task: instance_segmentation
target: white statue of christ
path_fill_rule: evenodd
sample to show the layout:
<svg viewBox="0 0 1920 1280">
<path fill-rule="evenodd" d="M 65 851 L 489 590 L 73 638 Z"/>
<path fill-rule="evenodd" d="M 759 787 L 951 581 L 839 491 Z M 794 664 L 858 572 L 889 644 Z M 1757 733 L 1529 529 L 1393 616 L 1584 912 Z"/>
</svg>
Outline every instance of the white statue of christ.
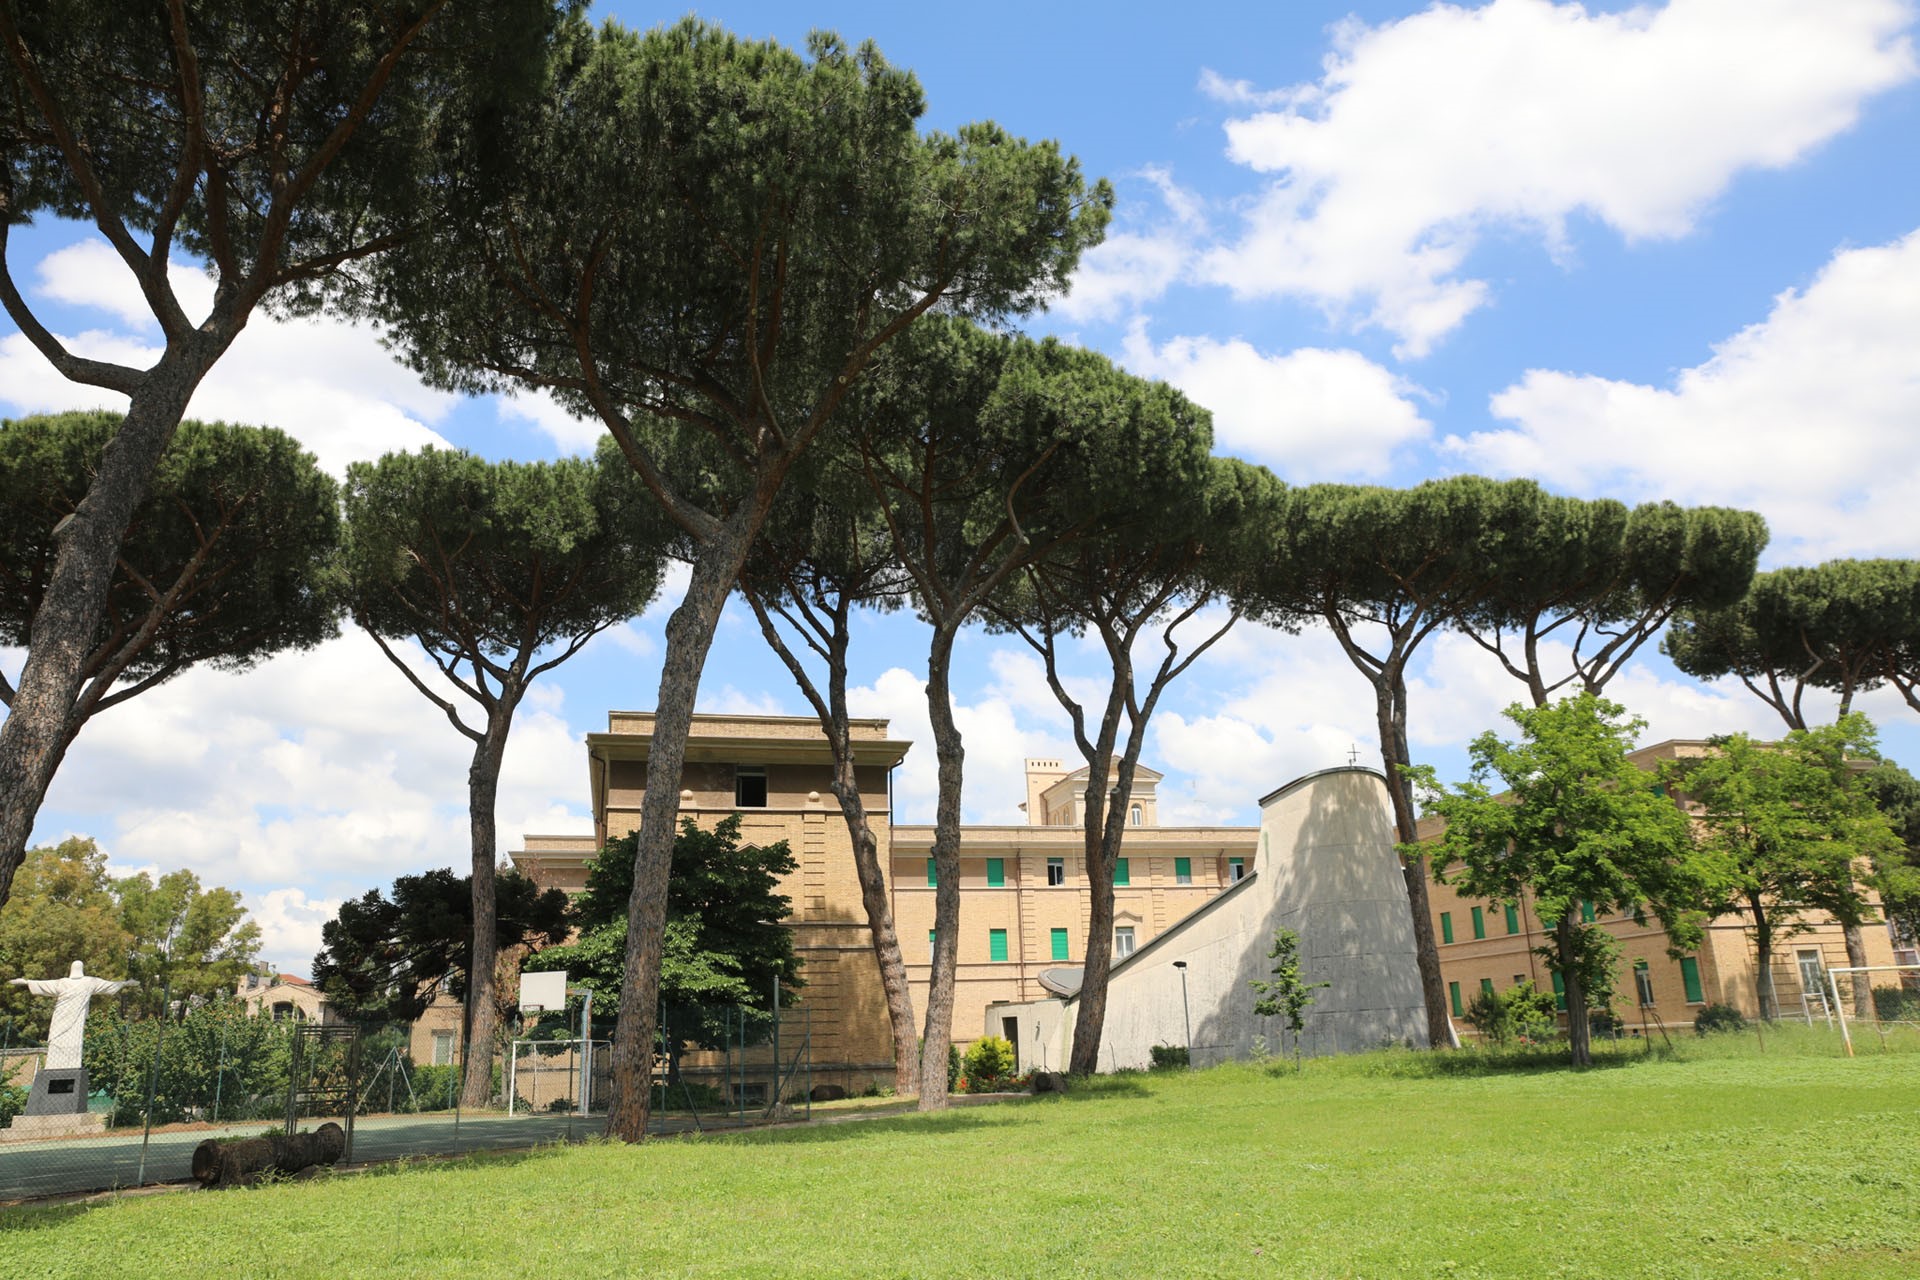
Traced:
<svg viewBox="0 0 1920 1280">
<path fill-rule="evenodd" d="M 12 980 L 12 985 L 26 986 L 31 994 L 57 997 L 49 1032 L 45 1070 L 81 1067 L 85 1027 L 90 1001 L 96 995 L 112 994 L 137 983 L 132 980 L 108 980 L 86 975 L 82 962 L 74 961 L 67 978 L 40 980 L 20 978 Z"/>
</svg>

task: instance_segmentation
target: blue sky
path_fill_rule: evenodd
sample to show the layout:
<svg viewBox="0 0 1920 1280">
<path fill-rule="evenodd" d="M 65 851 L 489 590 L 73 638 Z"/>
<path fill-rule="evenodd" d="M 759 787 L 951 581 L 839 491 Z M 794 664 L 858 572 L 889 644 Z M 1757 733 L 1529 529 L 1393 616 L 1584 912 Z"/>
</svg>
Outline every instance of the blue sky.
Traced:
<svg viewBox="0 0 1920 1280">
<path fill-rule="evenodd" d="M 1912 6 L 1892 0 L 1682 0 L 1638 7 L 1498 0 L 1465 6 L 1271 4 L 1093 5 L 706 4 L 696 11 L 743 34 L 799 43 L 813 26 L 868 39 L 923 79 L 932 129 L 989 117 L 1028 137 L 1054 137 L 1120 194 L 1108 243 L 1089 255 L 1070 295 L 1030 322 L 1176 384 L 1214 411 L 1219 449 L 1266 463 L 1289 480 L 1409 481 L 1458 471 L 1537 476 L 1559 492 L 1754 507 L 1771 521 L 1770 566 L 1842 556 L 1915 555 L 1920 482 L 1920 80 Z M 337 901 L 408 870 L 465 863 L 465 742 L 351 631 L 318 651 L 233 676 L 197 672 L 104 715 L 81 735 L 42 813 L 37 836 L 95 835 L 121 868 L 183 866 L 247 892 L 278 963 L 302 972 Z M 1168 695 L 1146 758 L 1162 770 L 1165 820 L 1252 822 L 1256 797 L 1305 771 L 1376 751 L 1368 690 L 1323 633 L 1288 637 L 1241 626 Z M 329 466 L 435 441 L 525 459 L 590 448 L 596 432 L 535 401 L 460 400 L 419 386 L 365 331 L 332 321 L 257 321 L 205 386 L 194 412 L 293 430 Z M 604 727 L 606 710 L 652 705 L 666 600 L 546 679 L 518 721 L 498 814 L 503 836 L 586 827 L 584 732 Z M 954 694 L 969 747 L 968 818 L 1016 821 L 1021 758 L 1072 749 L 1034 662 L 1015 642 L 974 633 L 962 647 Z M 15 235 L 12 267 L 48 324 L 84 350 L 131 359 L 156 341 L 128 279 L 84 227 L 49 222 Z M 1464 640 L 1440 637 L 1416 677 L 1413 752 L 1457 775 L 1463 743 L 1521 690 Z M 1771 713 L 1739 689 L 1701 687 L 1647 652 L 1609 691 L 1651 721 L 1646 740 L 1739 729 L 1772 734 Z M 925 744 L 923 636 L 910 618 L 868 621 L 855 654 L 859 708 Z M 799 714 L 804 708 L 747 619 L 729 611 L 701 686 L 704 709 Z M 0 414 L 107 403 L 61 381 L 0 323 Z M 1882 694 L 1866 700 L 1894 756 L 1920 761 L 1920 718 Z M 920 748 L 900 774 L 899 817 L 930 818 L 932 754 Z M 601 3 L 596 12 L 646 25 L 661 9 Z"/>
</svg>

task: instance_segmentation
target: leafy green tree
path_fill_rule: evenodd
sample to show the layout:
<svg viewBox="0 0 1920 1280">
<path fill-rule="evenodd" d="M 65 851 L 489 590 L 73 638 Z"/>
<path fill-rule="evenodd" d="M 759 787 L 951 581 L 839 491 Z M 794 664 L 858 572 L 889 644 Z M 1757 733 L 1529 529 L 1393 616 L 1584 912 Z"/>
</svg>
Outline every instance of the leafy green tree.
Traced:
<svg viewBox="0 0 1920 1280">
<path fill-rule="evenodd" d="M 622 1025 L 643 1012 L 651 1028 L 659 1003 L 674 1011 L 667 1049 L 676 1078 L 681 1037 L 706 1047 L 720 1047 L 737 1011 L 769 1008 L 774 980 L 779 979 L 783 1006 L 797 999 L 803 979 L 791 928 L 784 923 L 791 910 L 791 898 L 777 891 L 780 879 L 798 868 L 785 840 L 762 846 L 740 844 L 740 815 L 732 814 L 707 831 L 685 818 L 675 842 L 659 992 L 642 1011 L 626 1001 L 627 905 L 633 879 L 635 834 L 610 840 L 588 867 L 587 887 L 572 903 L 570 920 L 578 934 L 574 942 L 544 950 L 527 962 L 526 971 L 561 971 L 595 991 L 595 1011 L 619 1017 Z"/>
<path fill-rule="evenodd" d="M 28 633 L 28 654 L 0 734 L 0 904 L 5 902 L 41 802 L 64 753 L 125 538 L 196 388 L 262 305 L 298 312 L 316 307 L 342 269 L 362 263 L 435 220 L 446 185 L 435 168 L 455 137 L 468 137 L 467 152 L 484 155 L 506 103 L 538 85 L 558 10 L 552 0 L 218 0 L 160 5 L 144 0 L 0 0 L 0 211 L 0 305 L 25 339 L 67 380 L 128 400 L 127 412 L 59 535 Z M 12 228 L 47 214 L 89 222 L 134 278 L 160 332 L 161 355 L 143 368 L 75 354 L 41 321 L 17 287 L 8 239 Z M 207 263 L 215 284 L 208 312 L 192 317 L 169 275 L 177 255 Z"/>
<path fill-rule="evenodd" d="M 52 743 L 62 754 L 90 716 L 142 693 L 196 664 L 239 671 L 285 648 L 308 648 L 336 633 L 336 610 L 325 575 L 339 536 L 336 486 L 290 436 L 275 429 L 186 421 L 173 434 L 120 546 L 96 628 L 80 669 L 83 680 Z M 75 519 L 120 420 L 110 413 L 79 412 L 0 422 L 0 644 L 25 647 L 54 582 L 63 522 Z M 0 703 L 17 706 L 16 687 L 0 672 Z"/>
<path fill-rule="evenodd" d="M 725 601 L 788 473 L 817 439 L 832 435 L 841 408 L 878 354 L 932 311 L 992 320 L 1029 311 L 1066 282 L 1082 248 L 1100 238 L 1112 196 L 1049 143 L 1029 144 L 988 123 L 921 132 L 922 90 L 869 44 L 854 49 L 826 32 L 811 36 L 806 56 L 691 20 L 641 35 L 612 24 L 577 36 L 541 105 L 515 118 L 509 147 L 460 193 L 471 203 L 446 233 L 383 263 L 379 307 L 417 366 L 438 384 L 471 389 L 537 386 L 601 425 L 683 533 L 692 571 L 686 595 L 669 622 L 640 829 L 625 986 L 651 991 L 657 986 L 680 777 L 700 673 Z M 645 1133 L 651 1001 L 619 1026 L 608 1130 L 635 1141 Z"/>
<path fill-rule="evenodd" d="M 239 892 L 223 887 L 203 887 L 195 872 L 178 870 L 153 879 L 144 871 L 114 883 L 122 924 L 130 940 L 126 974 L 142 984 L 126 993 L 123 1004 L 150 1017 L 163 1014 L 166 1000 L 202 1002 L 233 996 L 241 978 L 254 969 L 261 944 L 261 928 L 248 917 Z"/>
<path fill-rule="evenodd" d="M 1081 1075 L 1097 1070 L 1112 956 L 1115 869 L 1124 846 L 1134 780 L 1151 716 L 1166 688 L 1234 626 L 1253 577 L 1262 570 L 1269 529 L 1280 517 L 1286 490 L 1268 471 L 1233 459 L 1187 456 L 1197 467 L 1142 477 L 1139 491 L 1096 529 L 1028 561 L 989 604 L 993 624 L 1022 638 L 1042 659 L 1049 687 L 1070 720 L 1076 745 L 1087 767 L 1083 824 L 1091 894 L 1088 934 L 1070 1070 Z M 1059 645 L 1085 635 L 1097 640 L 1109 667 L 1104 700 L 1089 709 L 1061 678 Z M 1117 387 L 1114 402 L 1137 437 L 1168 429 L 1151 418 L 1161 391 L 1143 382 Z M 1157 631 L 1161 652 L 1157 662 L 1139 663 L 1139 649 Z M 1189 645 L 1179 629 L 1190 622 L 1199 629 Z"/>
<path fill-rule="evenodd" d="M 1681 609 L 1713 610 L 1735 603 L 1746 591 L 1768 537 L 1765 521 L 1756 513 L 1713 507 L 1684 509 L 1670 502 L 1647 503 L 1631 509 L 1612 499 L 1587 500 L 1536 492 L 1533 502 L 1502 543 L 1497 587 L 1458 619 L 1457 627 L 1498 659 L 1509 674 L 1525 683 L 1534 706 L 1543 706 L 1570 683 L 1598 695 L 1633 656 Z M 1550 672 L 1544 647 L 1555 642 L 1568 648 L 1568 667 L 1562 675 Z"/>
<path fill-rule="evenodd" d="M 1678 668 L 1708 681 L 1730 675 L 1777 712 L 1791 731 L 1811 728 L 1802 701 L 1808 688 L 1820 688 L 1838 696 L 1837 718 L 1849 714 L 1855 696 L 1879 685 L 1898 669 L 1897 652 L 1920 629 L 1920 562 L 1892 560 L 1834 560 L 1815 567 L 1792 567 L 1759 574 L 1742 597 L 1719 608 L 1689 609 L 1677 615 L 1664 645 Z"/>
<path fill-rule="evenodd" d="M 1858 781 L 1886 818 L 1901 848 L 1875 863 L 1873 885 L 1880 892 L 1883 909 L 1902 937 L 1909 940 L 1920 939 L 1920 779 L 1893 761 L 1881 759 L 1858 775 Z"/>
<path fill-rule="evenodd" d="M 142 1125 L 150 1116 L 153 1124 L 277 1119 L 285 1115 L 294 1023 L 252 1013 L 229 993 L 227 997 L 189 1004 L 168 1018 L 142 1016 L 109 1004 L 97 1003 L 90 1012 L 82 1051 L 90 1087 L 107 1093 L 112 1101 L 108 1122 L 115 1127 Z"/>
<path fill-rule="evenodd" d="M 936 870 L 935 937 L 922 1043 L 920 1109 L 946 1106 L 938 1072 L 950 1042 L 959 920 L 959 851 L 964 745 L 952 708 L 950 681 L 953 648 L 962 629 L 1026 568 L 1143 509 L 1159 509 L 1155 486 L 1171 492 L 1184 481 L 1204 483 L 1212 432 L 1206 413 L 1171 388 L 1130 377 L 1104 357 L 1060 344 L 1004 338 L 960 321 L 928 321 L 896 345 L 852 409 L 859 467 L 882 513 L 895 552 L 912 586 L 913 604 L 931 629 L 926 690 L 938 775 L 933 857 Z"/>
<path fill-rule="evenodd" d="M 1527 525 L 1539 491 L 1531 481 L 1500 482 L 1460 475 L 1405 489 L 1323 484 L 1293 490 L 1282 522 L 1273 529 L 1267 572 L 1250 594 L 1249 607 L 1264 621 L 1291 628 L 1304 618 L 1317 618 L 1328 626 L 1348 658 L 1373 689 L 1382 762 L 1401 850 L 1431 1046 L 1455 1045 L 1429 903 L 1426 851 L 1417 841 L 1407 736 L 1408 668 L 1424 640 L 1479 608 L 1499 585 L 1507 540 Z"/>
<path fill-rule="evenodd" d="M 1315 1001 L 1312 991 L 1331 986 L 1329 982 L 1309 983 L 1304 980 L 1299 952 L 1299 937 L 1291 929 L 1281 928 L 1276 930 L 1268 958 L 1274 961 L 1270 979 L 1254 979 L 1249 984 L 1258 995 L 1253 1007 L 1254 1015 L 1262 1017 L 1282 1017 L 1285 1025 L 1292 1034 L 1296 1065 L 1301 1057 L 1300 1038 L 1305 1026 L 1305 1012 Z"/>
<path fill-rule="evenodd" d="M 598 465 L 573 458 L 547 463 L 489 462 L 466 452 L 428 449 L 351 467 L 346 488 L 347 542 L 344 558 L 352 614 L 394 665 L 474 745 L 468 775 L 473 944 L 465 1017 L 468 1044 L 491 1046 L 497 1038 L 494 943 L 497 785 L 514 716 L 533 680 L 575 655 L 594 635 L 639 613 L 657 590 L 667 536 L 655 505 L 618 457 L 603 450 Z M 491 1053 L 467 1055 L 463 1099 L 468 1106 L 482 1106 L 491 1092 Z M 451 687 L 437 690 L 416 674 L 388 642 L 413 639 Z M 473 720 L 463 715 L 454 698 L 464 697 Z"/>
<path fill-rule="evenodd" d="M 82 961 L 89 972 L 102 977 L 126 977 L 130 940 L 106 865 L 106 856 L 91 839 L 71 837 L 57 845 L 31 849 L 19 871 L 13 896 L 0 909 L 0 1016 L 16 1020 L 16 1040 L 23 1025 L 37 1035 L 44 1031 L 52 1009 L 48 1002 L 10 984 L 14 978 L 64 977 L 72 961 Z"/>
<path fill-rule="evenodd" d="M 1695 801 L 1701 846 L 1719 858 L 1727 874 L 1716 912 L 1731 910 L 1746 916 L 1755 951 L 1760 1015 L 1771 1022 L 1779 1012 L 1771 974 L 1776 941 L 1804 928 L 1808 912 L 1823 912 L 1856 931 L 1871 915 L 1871 904 L 1861 885 L 1871 862 L 1889 860 L 1900 853 L 1899 840 L 1849 762 L 1874 751 L 1874 730 L 1864 716 L 1851 712 L 1835 725 L 1789 732 L 1778 744 L 1757 743 L 1742 733 L 1714 739 L 1706 756 L 1672 761 L 1662 770 L 1669 783 Z M 1867 984 L 1861 983 L 1859 995 L 1866 1007 Z"/>
<path fill-rule="evenodd" d="M 1525 1043 L 1541 1043 L 1557 1034 L 1555 999 L 1551 992 L 1537 990 L 1530 980 L 1523 980 L 1503 992 L 1483 990 L 1467 1006 L 1467 1019 L 1480 1034 L 1482 1044 L 1503 1045 L 1516 1040 Z"/>
<path fill-rule="evenodd" d="M 412 1021 L 420 1018 L 443 985 L 463 1001 L 472 983 L 474 940 L 473 895 L 467 878 L 445 868 L 396 878 L 388 896 L 376 889 L 343 903 L 335 918 L 322 926 L 322 948 L 313 961 L 313 981 L 347 1017 L 364 1022 Z M 566 895 L 558 889 L 543 890 L 517 871 L 507 870 L 496 874 L 493 955 L 522 946 L 537 948 L 557 943 L 567 935 L 570 925 Z"/>
<path fill-rule="evenodd" d="M 896 1092 L 903 1096 L 918 1094 L 919 1053 L 909 985 L 891 906 L 891 896 L 876 836 L 860 785 L 859 744 L 852 734 L 847 687 L 854 609 L 894 610 L 903 602 L 909 586 L 892 550 L 883 521 L 862 486 L 837 473 L 816 468 L 786 489 L 742 570 L 738 588 L 757 619 L 764 638 L 792 675 L 820 722 L 834 760 L 831 788 L 848 828 L 863 905 L 886 1000 L 894 1047 Z M 815 664 L 823 669 L 823 680 L 813 674 Z"/>
<path fill-rule="evenodd" d="M 1655 777 L 1626 758 L 1643 723 L 1614 703 L 1584 692 L 1540 708 L 1513 705 L 1504 713 L 1522 733 L 1519 742 L 1505 742 L 1489 730 L 1470 743 L 1471 779 L 1450 792 L 1438 783 L 1429 765 L 1410 770 L 1426 810 L 1446 824 L 1431 849 L 1442 879 L 1468 896 L 1516 902 L 1528 890 L 1552 936 L 1542 955 L 1565 985 L 1571 1058 L 1575 1066 L 1591 1065 L 1589 1009 L 1611 970 L 1603 929 L 1582 924 L 1582 903 L 1598 914 L 1656 915 L 1675 951 L 1698 946 L 1720 879 L 1712 860 L 1696 853 L 1686 815 L 1668 798 Z M 1498 795 L 1488 784 L 1496 777 L 1505 787 Z"/>
</svg>

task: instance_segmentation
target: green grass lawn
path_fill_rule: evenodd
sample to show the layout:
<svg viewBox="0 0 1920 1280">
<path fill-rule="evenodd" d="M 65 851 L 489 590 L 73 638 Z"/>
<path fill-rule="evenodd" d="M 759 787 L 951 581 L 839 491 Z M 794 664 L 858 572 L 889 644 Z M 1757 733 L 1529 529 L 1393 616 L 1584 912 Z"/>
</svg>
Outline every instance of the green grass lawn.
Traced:
<svg viewBox="0 0 1920 1280">
<path fill-rule="evenodd" d="M 233 1192 L 144 1196 L 97 1204 L 0 1212 L 0 1273 L 8 1277 L 455 1276 L 795 1275 L 814 1276 L 1913 1276 L 1920 1273 L 1920 1052 L 1835 1059 L 1829 1043 L 1773 1036 L 1763 1057 L 1747 1042 L 1681 1044 L 1677 1061 L 1628 1057 L 1585 1073 L 1480 1055 L 1382 1054 L 1275 1069 L 1242 1065 L 1189 1074 L 1112 1077 L 1062 1098 L 631 1148 L 602 1144 Z"/>
</svg>

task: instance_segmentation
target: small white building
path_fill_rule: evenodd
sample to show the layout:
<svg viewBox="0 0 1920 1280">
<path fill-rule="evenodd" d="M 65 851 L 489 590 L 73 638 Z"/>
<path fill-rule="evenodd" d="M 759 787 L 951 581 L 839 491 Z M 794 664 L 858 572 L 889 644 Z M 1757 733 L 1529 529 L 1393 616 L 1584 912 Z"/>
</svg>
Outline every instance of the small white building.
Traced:
<svg viewBox="0 0 1920 1280">
<path fill-rule="evenodd" d="M 1257 1036 L 1276 1054 L 1294 1049 L 1280 1019 L 1255 1017 L 1253 981 L 1271 976 L 1270 950 L 1276 930 L 1286 927 L 1299 936 L 1304 981 L 1325 984 L 1306 1013 L 1301 1050 L 1310 1055 L 1352 1052 L 1394 1043 L 1424 1044 L 1426 1023 L 1408 900 L 1395 840 L 1385 779 L 1375 770 L 1346 766 L 1306 775 L 1263 798 L 1259 839 L 1252 871 L 1112 968 L 1099 1068 L 1145 1067 L 1154 1045 L 1190 1046 L 1195 1066 L 1251 1056 Z M 1061 998 L 988 1006 L 985 1033 L 1015 1031 L 1021 1070 L 1064 1068 L 1069 1056 L 1078 998 L 1064 993 Z M 1062 968 L 1042 975 L 1042 984 L 1068 992 L 1077 986 L 1077 971 Z"/>
</svg>

